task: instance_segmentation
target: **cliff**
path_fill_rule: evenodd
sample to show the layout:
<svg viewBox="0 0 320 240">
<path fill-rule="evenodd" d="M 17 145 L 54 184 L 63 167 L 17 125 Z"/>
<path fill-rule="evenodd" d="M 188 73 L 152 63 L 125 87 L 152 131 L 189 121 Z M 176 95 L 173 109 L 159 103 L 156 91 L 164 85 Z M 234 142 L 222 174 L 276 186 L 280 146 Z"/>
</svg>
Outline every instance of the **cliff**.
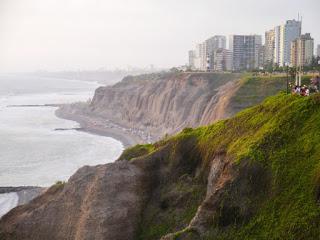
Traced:
<svg viewBox="0 0 320 240">
<path fill-rule="evenodd" d="M 206 125 L 218 119 L 225 117 L 224 108 L 224 103 L 228 102 L 229 97 L 239 88 L 238 80 L 242 77 L 240 74 L 193 73 L 192 73 L 158 73 L 125 78 L 120 82 L 112 86 L 102 87 L 97 89 L 91 102 L 87 105 L 81 104 L 75 104 L 71 106 L 65 106 L 59 111 L 69 118 L 73 115 L 83 115 L 97 118 L 98 119 L 106 119 L 140 136 L 143 142 L 158 140 L 167 134 L 171 135 L 180 131 L 186 127 L 196 127 L 202 125 Z"/>
<path fill-rule="evenodd" d="M 187 127 L 193 127 L 204 126 L 231 116 L 245 108 L 258 104 L 266 98 L 286 88 L 286 78 L 282 76 L 274 77 L 255 77 L 250 75 L 207 73 L 160 73 L 127 77 L 115 85 L 98 88 L 92 100 L 87 103 L 78 103 L 64 106 L 56 112 L 58 116 L 80 122 L 83 129 L 91 132 L 103 134 L 113 137 L 123 142 L 126 147 L 140 143 L 153 142 L 159 140 L 165 136 L 177 133 Z"/>
<path fill-rule="evenodd" d="M 180 134 L 153 144 L 138 146 L 126 150 L 117 162 L 95 167 L 83 167 L 66 183 L 53 186 L 47 192 L 26 205 L 16 208 L 0 220 L 0 239 L 40 239 L 104 239 L 108 240 L 153 239 L 290 239 L 318 239 L 320 235 L 320 160 L 320 94 L 309 97 L 289 96 L 281 94 L 267 99 L 264 103 L 243 111 L 232 118 L 218 122 L 210 126 L 183 130 Z"/>
</svg>

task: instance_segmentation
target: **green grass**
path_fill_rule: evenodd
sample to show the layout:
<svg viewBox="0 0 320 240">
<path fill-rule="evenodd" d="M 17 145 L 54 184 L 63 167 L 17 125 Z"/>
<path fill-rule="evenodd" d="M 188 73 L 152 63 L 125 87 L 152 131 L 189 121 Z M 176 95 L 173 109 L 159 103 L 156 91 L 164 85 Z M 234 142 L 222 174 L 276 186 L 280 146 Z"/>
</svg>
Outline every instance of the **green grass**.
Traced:
<svg viewBox="0 0 320 240">
<path fill-rule="evenodd" d="M 251 203 L 258 206 L 255 214 L 247 223 L 240 226 L 235 225 L 225 229 L 213 227 L 208 235 L 208 239 L 215 237 L 215 239 L 319 239 L 320 233 L 320 210 L 318 197 L 320 186 L 319 182 L 320 170 L 320 95 L 315 95 L 309 98 L 281 94 L 267 99 L 263 104 L 241 112 L 236 117 L 206 128 L 195 130 L 197 135 L 201 132 L 202 136 L 199 142 L 207 156 L 211 156 L 214 152 L 223 150 L 238 163 L 244 161 L 259 162 L 272 173 L 270 195 L 260 203 Z"/>
<path fill-rule="evenodd" d="M 186 182 L 183 179 L 170 185 L 162 188 L 158 201 L 151 204 L 146 208 L 146 213 L 141 224 L 141 231 L 138 239 L 151 239 L 158 239 L 168 233 L 177 231 L 186 227 L 194 216 L 202 200 L 205 193 L 205 187 L 200 184 L 194 184 Z"/>
<path fill-rule="evenodd" d="M 320 199 L 318 199 L 320 191 L 320 95 L 314 95 L 310 97 L 293 96 L 284 94 L 279 94 L 266 100 L 262 104 L 245 110 L 230 119 L 222 121 L 210 126 L 193 129 L 187 129 L 179 134 L 161 143 L 162 146 L 171 145 L 169 157 L 171 163 L 180 157 L 179 164 L 185 163 L 192 166 L 186 173 L 193 177 L 192 182 L 183 187 L 194 187 L 196 182 L 205 182 L 208 165 L 215 155 L 222 152 L 238 166 L 239 170 L 243 169 L 246 163 L 253 166 L 259 166 L 266 174 L 250 181 L 241 178 L 231 189 L 226 189 L 226 193 L 222 202 L 220 215 L 212 218 L 228 220 L 228 226 L 222 227 L 218 224 L 213 224 L 202 239 L 319 239 L 320 233 Z M 151 215 L 145 218 L 144 225 L 140 239 L 156 239 L 170 232 L 179 232 L 191 219 L 204 196 L 204 184 L 200 184 L 198 189 L 193 193 L 196 197 L 188 204 L 183 205 L 181 213 L 173 207 L 169 212 L 156 208 L 148 210 Z M 167 183 L 161 190 L 160 199 L 173 189 L 181 195 L 188 192 L 187 188 L 178 189 L 183 182 L 177 182 Z M 233 208 L 241 214 L 249 209 L 252 215 L 236 220 L 228 219 L 227 214 L 238 217 L 233 212 Z M 237 192 L 237 187 L 243 187 L 241 180 L 247 181 L 245 186 L 249 189 L 247 195 Z M 193 151 L 197 151 L 197 162 L 181 156 L 185 152 L 190 155 Z M 192 168 L 202 169 L 197 176 L 193 175 Z M 183 143 L 193 138 L 192 146 Z M 158 152 L 152 146 L 146 148 Z M 161 218 L 160 222 L 155 221 L 154 218 Z M 253 195 L 253 189 L 258 189 Z M 176 145 L 180 146 L 177 152 Z M 224 212 L 225 206 L 229 208 Z"/>
<path fill-rule="evenodd" d="M 137 145 L 132 147 L 125 150 L 124 151 L 120 157 L 119 160 L 125 160 L 129 161 L 135 158 L 143 156 L 148 154 L 155 150 L 155 149 L 154 145 L 150 144 L 147 144 L 143 145 Z"/>
<path fill-rule="evenodd" d="M 158 239 L 166 234 L 176 232 L 176 239 L 272 239 L 320 239 L 320 102 L 320 94 L 305 97 L 285 95 L 286 77 L 281 76 L 263 77 L 255 77 L 248 75 L 243 78 L 241 86 L 232 100 L 233 110 L 255 105 L 240 112 L 233 118 L 221 121 L 209 126 L 194 129 L 188 128 L 177 135 L 166 139 L 152 145 L 139 145 L 125 151 L 119 159 L 134 160 L 140 157 L 150 159 L 159 158 L 160 152 L 166 149 L 165 163 L 168 176 L 164 175 L 161 184 L 155 187 L 156 196 L 147 203 L 141 223 L 139 239 Z M 203 236 L 199 237 L 195 233 L 181 231 L 186 227 L 196 212 L 199 205 L 205 196 L 207 176 L 210 162 L 221 152 L 235 164 L 238 172 L 254 169 L 258 169 L 262 172 L 256 176 L 254 170 L 236 180 L 231 187 L 227 188 L 221 202 L 220 209 L 216 214 L 212 225 Z M 183 199 L 187 196 L 188 201 L 183 201 L 170 204 L 164 208 L 161 204 L 169 199 L 172 194 L 178 199 Z M 303 84 L 308 84 L 310 77 L 306 75 L 303 79 Z M 276 94 L 280 90 L 284 91 L 279 94 L 264 100 L 267 96 Z"/>
<path fill-rule="evenodd" d="M 276 94 L 280 91 L 286 92 L 286 88 L 287 82 L 287 77 L 282 75 L 262 76 L 255 76 L 248 74 L 242 78 L 240 87 L 232 98 L 229 107 L 228 111 L 234 113 L 238 112 L 245 108 L 253 106 L 259 104 L 267 97 L 272 96 Z M 312 76 L 305 75 L 302 79 L 302 84 L 310 85 L 310 80 Z M 293 84 L 293 79 L 289 78 Z"/>
<path fill-rule="evenodd" d="M 317 239 L 320 235 L 319 222 L 320 224 L 320 209 L 317 202 L 315 189 L 319 188 L 319 184 L 313 180 L 319 173 L 318 169 L 320 153 L 320 125 L 319 102 L 315 101 L 316 97 L 311 98 L 291 97 L 286 97 L 280 101 L 274 98 L 267 101 L 265 105 L 272 107 L 278 103 L 279 107 L 279 111 L 273 113 L 269 120 L 255 134 L 254 140 L 244 148 L 244 151 L 236 151 L 238 160 L 244 157 L 249 157 L 255 161 L 260 161 L 266 166 L 271 169 L 273 175 L 272 184 L 272 195 L 251 221 L 240 229 L 237 235 L 239 239 Z"/>
</svg>

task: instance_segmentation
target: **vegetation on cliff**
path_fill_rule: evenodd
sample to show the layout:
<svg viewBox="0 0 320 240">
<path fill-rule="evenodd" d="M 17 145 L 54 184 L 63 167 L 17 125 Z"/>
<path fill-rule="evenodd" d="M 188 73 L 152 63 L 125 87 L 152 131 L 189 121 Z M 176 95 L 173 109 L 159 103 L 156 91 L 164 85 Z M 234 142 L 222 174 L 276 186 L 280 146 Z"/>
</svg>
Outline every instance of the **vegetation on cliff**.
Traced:
<svg viewBox="0 0 320 240">
<path fill-rule="evenodd" d="M 185 240 L 206 239 L 319 239 L 320 232 L 320 93 L 309 97 L 293 96 L 282 93 L 268 98 L 263 103 L 242 111 L 232 118 L 208 126 L 195 129 L 187 128 L 174 137 L 167 137 L 154 144 L 138 145 L 124 151 L 119 160 L 114 163 L 92 167 L 83 167 L 66 183 L 57 183 L 44 194 L 27 205 L 14 209 L 0 220 L 0 239 L 28 239 L 39 240 L 48 238 L 53 239 L 81 239 L 80 235 L 87 239 L 166 240 L 181 239 Z M 284 77 L 269 78 L 248 76 L 242 83 L 236 94 L 245 93 L 249 96 L 259 92 L 262 86 L 275 86 L 268 94 L 279 89 L 285 81 Z M 246 104 L 253 104 L 260 99 L 257 93 L 257 97 L 247 98 Z"/>
<path fill-rule="evenodd" d="M 155 156 L 163 147 L 170 146 L 170 161 L 176 162 L 175 156 L 180 158 L 180 162 L 184 162 L 185 176 L 178 181 L 165 184 L 161 189 L 170 188 L 170 192 L 179 188 L 184 179 L 190 178 L 190 187 L 185 186 L 194 196 L 195 200 L 183 205 L 172 205 L 168 202 L 165 210 L 153 211 L 154 216 L 150 218 L 150 210 L 144 217 L 141 224 L 141 239 L 156 239 L 179 228 L 185 230 L 172 235 L 170 239 L 231 239 L 317 239 L 320 235 L 320 94 L 309 97 L 291 96 L 280 94 L 269 98 L 262 104 L 243 111 L 232 118 L 207 127 L 186 130 L 174 137 L 154 145 L 153 152 L 142 152 Z M 229 184 L 224 186 L 224 192 L 220 197 L 218 207 L 212 216 L 212 221 L 200 236 L 198 230 L 187 226 L 195 213 L 198 205 L 205 195 L 200 189 L 206 185 L 209 165 L 216 155 L 221 153 L 225 155 L 233 165 L 236 173 Z M 165 191 L 159 194 L 159 200 L 169 192 Z M 182 219 L 176 217 L 177 208 L 180 212 Z M 197 190 L 193 190 L 195 186 L 200 186 Z M 138 157 L 131 161 L 139 161 Z"/>
<path fill-rule="evenodd" d="M 248 74 L 243 76 L 241 80 L 239 89 L 235 92 L 231 98 L 226 111 L 230 116 L 246 108 L 259 104 L 267 97 L 272 96 L 276 94 L 280 91 L 285 91 L 287 86 L 287 80 L 288 80 L 287 76 L 282 75 L 260 76 L 255 76 L 251 74 Z M 302 79 L 302 84 L 310 85 L 311 76 L 305 75 Z M 289 76 L 289 82 L 295 81 Z"/>
</svg>

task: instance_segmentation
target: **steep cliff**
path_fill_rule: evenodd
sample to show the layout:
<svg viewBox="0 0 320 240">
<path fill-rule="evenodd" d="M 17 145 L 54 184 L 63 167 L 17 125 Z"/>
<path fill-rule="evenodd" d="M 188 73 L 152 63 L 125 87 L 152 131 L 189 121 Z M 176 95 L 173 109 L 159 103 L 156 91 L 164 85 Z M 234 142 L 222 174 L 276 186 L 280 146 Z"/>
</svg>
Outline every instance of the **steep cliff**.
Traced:
<svg viewBox="0 0 320 240">
<path fill-rule="evenodd" d="M 33 239 L 106 239 L 115 240 L 146 239 L 267 239 L 318 239 L 320 235 L 320 124 L 320 94 L 309 97 L 289 96 L 282 94 L 269 98 L 262 104 L 243 111 L 232 118 L 218 122 L 212 125 L 195 129 L 185 129 L 178 135 L 151 145 L 136 146 L 125 151 L 118 161 L 114 163 L 95 167 L 83 167 L 66 184 L 56 185 L 27 205 L 21 206 L 13 210 L 0 221 L 0 239 Z"/>
<path fill-rule="evenodd" d="M 158 73 L 125 78 L 114 86 L 102 87 L 97 89 L 91 102 L 65 105 L 57 112 L 58 116 L 80 122 L 85 129 L 89 127 L 89 131 L 101 133 L 101 130 L 106 130 L 108 135 L 125 142 L 125 146 L 131 146 L 137 143 L 153 142 L 162 138 L 166 135 L 172 135 L 188 127 L 204 126 L 231 116 L 245 108 L 258 104 L 264 99 L 286 88 L 286 77 L 255 77 L 250 75 L 206 73 Z M 129 141 L 124 137 L 130 135 Z"/>
<path fill-rule="evenodd" d="M 236 91 L 239 86 L 238 81 L 242 76 L 238 74 L 193 73 L 192 73 L 162 73 L 158 74 L 151 74 L 125 78 L 119 83 L 113 86 L 101 87 L 97 89 L 93 98 L 89 105 L 78 108 L 78 113 L 75 106 L 72 111 L 65 106 L 65 112 L 77 111 L 75 114 L 84 114 L 98 117 L 109 120 L 127 129 L 133 129 L 138 132 L 139 131 L 151 136 L 153 140 L 157 140 L 167 134 L 171 135 L 180 131 L 186 127 L 195 127 L 208 124 L 218 119 L 225 118 L 223 102 L 227 102 L 229 97 Z"/>
</svg>

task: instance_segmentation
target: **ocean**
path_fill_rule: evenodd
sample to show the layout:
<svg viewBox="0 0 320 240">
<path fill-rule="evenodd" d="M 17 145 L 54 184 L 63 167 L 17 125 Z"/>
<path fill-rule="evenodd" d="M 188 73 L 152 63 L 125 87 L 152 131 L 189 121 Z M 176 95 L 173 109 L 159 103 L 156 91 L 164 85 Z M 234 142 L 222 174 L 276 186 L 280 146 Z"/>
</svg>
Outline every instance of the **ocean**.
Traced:
<svg viewBox="0 0 320 240">
<path fill-rule="evenodd" d="M 25 105 L 35 105 L 68 103 L 80 101 L 86 101 L 93 96 L 95 90 L 99 85 L 98 83 L 72 80 L 6 75 L 0 75 L 0 187 L 9 186 L 38 186 L 47 187 L 58 181 L 66 181 L 79 168 L 85 165 L 91 165 L 104 164 L 116 160 L 124 149 L 122 143 L 112 138 L 94 135 L 72 129 L 80 127 L 78 123 L 71 121 L 57 118 L 54 113 L 56 109 L 55 107 L 34 106 L 30 107 Z M 15 194 L 0 194 L 0 216 L 18 202 Z M 62 131 L 56 129 L 70 129 Z"/>
</svg>

